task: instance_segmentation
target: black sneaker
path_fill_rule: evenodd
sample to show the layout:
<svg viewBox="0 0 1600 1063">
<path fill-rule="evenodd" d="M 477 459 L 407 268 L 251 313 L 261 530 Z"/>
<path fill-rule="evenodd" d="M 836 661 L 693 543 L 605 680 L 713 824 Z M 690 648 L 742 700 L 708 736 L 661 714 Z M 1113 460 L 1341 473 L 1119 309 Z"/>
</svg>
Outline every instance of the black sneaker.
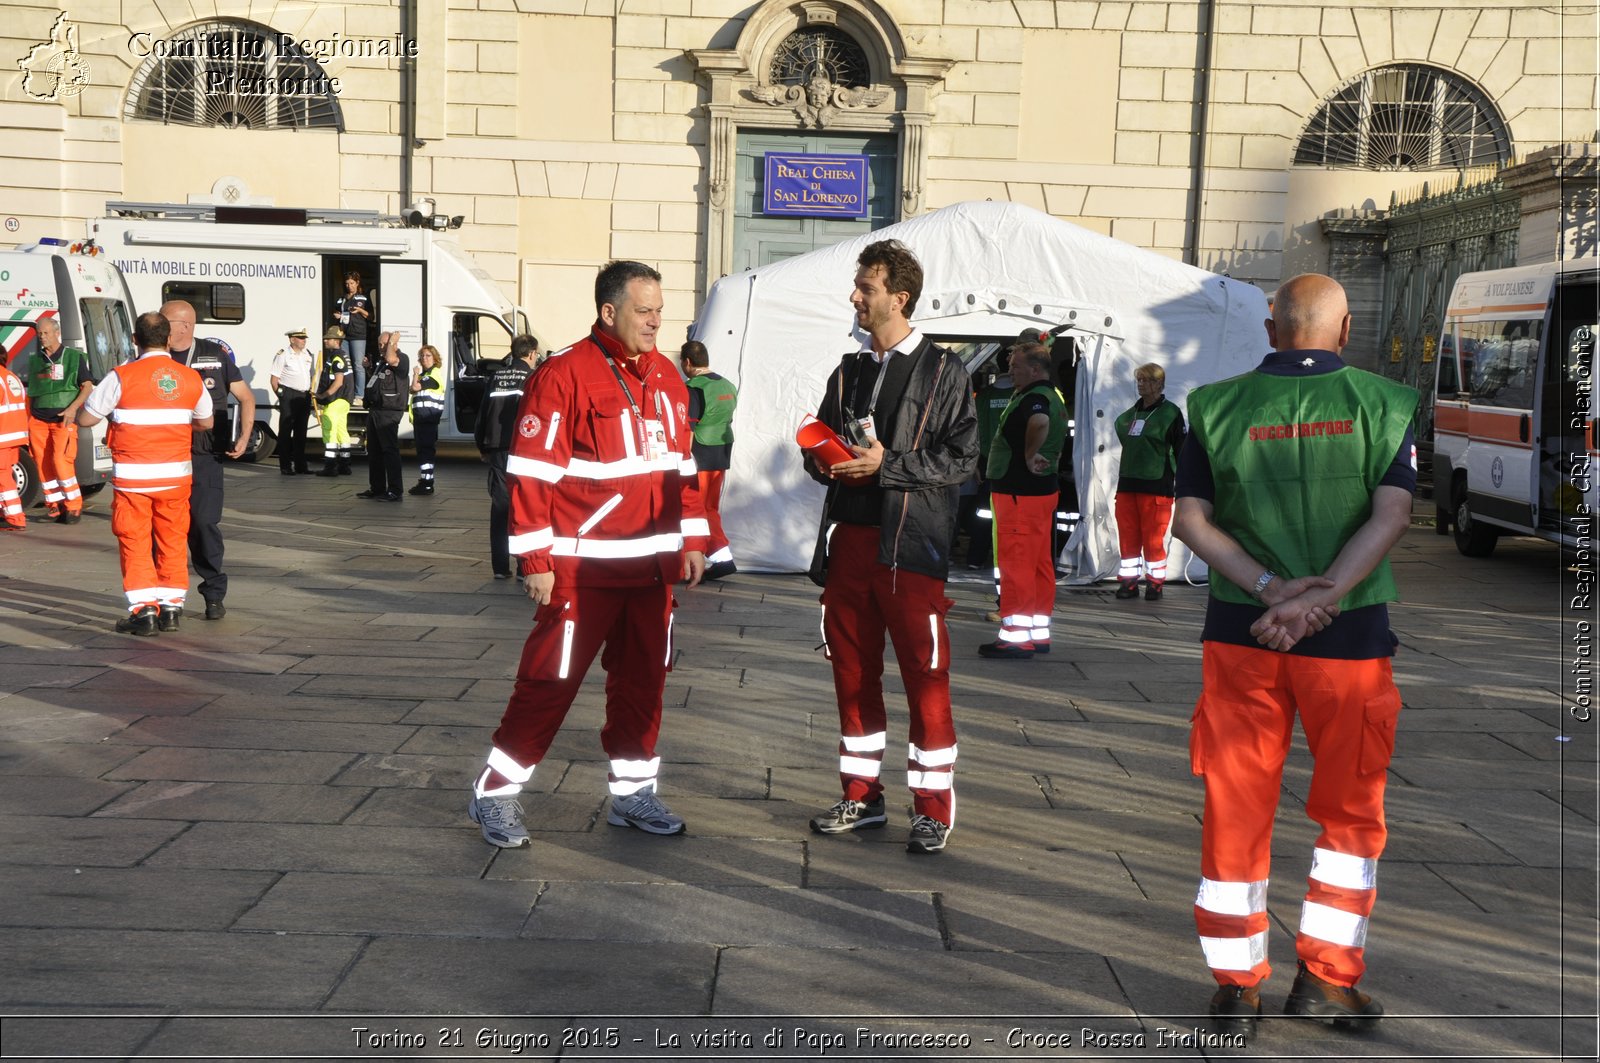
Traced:
<svg viewBox="0 0 1600 1063">
<path fill-rule="evenodd" d="M 157 628 L 163 632 L 177 631 L 180 627 L 180 621 L 183 610 L 181 606 L 161 606 L 158 611 Z"/>
<path fill-rule="evenodd" d="M 718 580 L 733 575 L 737 572 L 736 564 L 731 559 L 710 564 L 706 567 L 703 577 L 704 581 Z"/>
<path fill-rule="evenodd" d="M 226 608 L 222 601 L 219 600 L 215 601 L 207 601 L 203 617 L 207 620 L 221 620 L 226 614 Z"/>
<path fill-rule="evenodd" d="M 435 491 L 431 482 L 424 481 L 416 484 L 408 490 L 408 493 L 415 496 L 430 495 Z"/>
<path fill-rule="evenodd" d="M 383 497 L 383 493 L 368 489 L 357 493 L 355 497 L 359 499 L 371 500 L 375 499 L 379 499 Z"/>
<path fill-rule="evenodd" d="M 1019 644 L 997 642 L 980 644 L 977 651 L 980 656 L 991 659 L 1026 660 L 1035 657 L 1035 650 L 1031 643 Z"/>
<path fill-rule="evenodd" d="M 1148 584 L 1144 593 L 1144 599 L 1147 601 L 1156 601 L 1162 599 L 1163 589 L 1161 584 Z"/>
<path fill-rule="evenodd" d="M 1375 1026 L 1385 1013 L 1383 1007 L 1368 995 L 1357 990 L 1352 986 L 1343 986 L 1323 980 L 1308 971 L 1304 962 L 1298 964 L 1299 971 L 1285 1002 L 1284 1014 L 1304 1017 L 1329 1025 L 1345 1025 L 1355 1029 L 1367 1029 Z"/>
<path fill-rule="evenodd" d="M 1258 986 L 1222 985 L 1210 1000 L 1209 1013 L 1217 1033 L 1247 1039 L 1255 1035 L 1263 1010 Z"/>
<path fill-rule="evenodd" d="M 155 606 L 144 606 L 134 611 L 128 616 L 116 623 L 115 628 L 116 632 L 144 636 L 153 636 L 157 635 L 158 611 Z"/>
<path fill-rule="evenodd" d="M 1133 599 L 1137 598 L 1139 593 L 1137 582 L 1130 582 L 1122 581 L 1114 595 L 1115 598 L 1120 600 Z"/>
<path fill-rule="evenodd" d="M 71 525 L 78 524 L 81 520 L 81 514 L 71 512 L 63 511 L 55 518 L 55 522 L 64 525 Z"/>
<path fill-rule="evenodd" d="M 878 800 L 868 803 L 844 798 L 825 812 L 809 820 L 810 830 L 820 834 L 838 834 L 856 830 L 882 827 L 887 822 L 884 802 L 881 795 Z"/>
<path fill-rule="evenodd" d="M 946 847 L 948 836 L 952 828 L 948 825 L 928 816 L 919 814 L 913 816 L 910 833 L 906 848 L 907 852 L 915 854 L 931 854 L 941 851 Z"/>
</svg>

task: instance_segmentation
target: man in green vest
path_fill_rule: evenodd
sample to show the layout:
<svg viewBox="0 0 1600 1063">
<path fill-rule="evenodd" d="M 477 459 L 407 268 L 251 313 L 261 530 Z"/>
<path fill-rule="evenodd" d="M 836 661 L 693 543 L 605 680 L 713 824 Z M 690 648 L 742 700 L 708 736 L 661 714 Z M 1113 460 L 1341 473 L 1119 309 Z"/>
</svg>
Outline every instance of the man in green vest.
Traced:
<svg viewBox="0 0 1600 1063">
<path fill-rule="evenodd" d="M 76 474 L 79 431 L 75 415 L 95 385 L 87 354 L 81 350 L 63 345 L 59 319 L 47 316 L 38 322 L 38 348 L 23 371 L 29 400 L 29 446 L 39 470 L 47 517 L 65 525 L 79 523 L 84 502 Z"/>
<path fill-rule="evenodd" d="M 1395 647 L 1386 605 L 1398 596 L 1386 555 L 1408 527 L 1417 472 L 1411 424 L 1419 399 L 1415 390 L 1345 365 L 1336 353 L 1349 341 L 1350 319 L 1344 290 L 1331 278 L 1308 273 L 1282 284 L 1266 326 L 1273 351 L 1250 373 L 1189 392 L 1190 431 L 1177 471 L 1175 534 L 1210 566 L 1210 592 L 1203 641 L 1203 689 L 1194 715 L 1190 744 L 1192 771 L 1205 779 L 1201 880 L 1194 911 L 1203 951 L 1218 987 L 1209 1008 L 1217 1029 L 1243 1040 L 1253 1034 L 1262 1010 L 1260 986 L 1269 974 L 1267 894 L 1272 826 L 1295 718 L 1298 713 L 1315 763 L 1305 810 L 1320 826 L 1296 939 L 1299 970 L 1283 1010 L 1324 1023 L 1367 1028 L 1383 1015 L 1382 1005 L 1354 987 L 1365 971 L 1364 944 L 1386 832 L 1382 796 L 1401 703 L 1389 663 Z"/>
<path fill-rule="evenodd" d="M 688 420 L 693 430 L 693 453 L 710 531 L 704 580 L 715 580 L 734 574 L 737 570 L 720 515 L 720 500 L 726 473 L 731 464 L 731 449 L 734 441 L 732 421 L 737 404 L 737 389 L 731 382 L 710 369 L 708 352 L 703 343 L 690 339 L 680 350 L 680 363 L 689 391 Z"/>
</svg>

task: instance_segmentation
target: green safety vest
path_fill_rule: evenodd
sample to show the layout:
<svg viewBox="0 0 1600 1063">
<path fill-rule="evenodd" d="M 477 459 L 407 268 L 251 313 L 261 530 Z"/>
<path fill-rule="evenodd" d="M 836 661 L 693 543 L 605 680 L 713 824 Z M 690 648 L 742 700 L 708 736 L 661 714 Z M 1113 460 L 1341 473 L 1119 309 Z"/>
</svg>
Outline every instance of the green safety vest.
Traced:
<svg viewBox="0 0 1600 1063">
<path fill-rule="evenodd" d="M 993 442 L 997 433 L 1002 414 L 1008 406 L 1015 389 L 1011 386 L 1002 386 L 992 384 L 978 391 L 975 404 L 978 427 L 978 438 L 981 455 L 988 455 Z"/>
<path fill-rule="evenodd" d="M 70 405 L 79 392 L 78 378 L 82 361 L 87 357 L 84 351 L 63 345 L 59 352 L 59 363 L 62 368 L 62 380 L 53 380 L 49 374 L 50 365 L 41 348 L 31 359 L 27 381 L 27 390 L 32 408 L 39 410 L 62 410 Z"/>
<path fill-rule="evenodd" d="M 700 391 L 703 403 L 701 416 L 693 431 L 694 442 L 702 446 L 724 446 L 733 443 L 732 421 L 737 399 L 737 389 L 729 380 L 714 373 L 703 373 L 687 379 L 687 386 Z"/>
<path fill-rule="evenodd" d="M 1190 429 L 1209 458 L 1214 478 L 1214 523 L 1234 537 L 1251 556 L 1284 578 L 1322 574 L 1371 513 L 1371 495 L 1392 463 L 1418 406 L 1418 391 L 1371 373 L 1348 367 L 1316 376 L 1280 376 L 1254 372 L 1195 389 L 1189 396 Z M 1338 603 L 1341 611 L 1396 600 L 1398 595 L 1387 557 Z M 1251 595 L 1212 569 L 1209 593 L 1225 602 L 1252 603 Z"/>
<path fill-rule="evenodd" d="M 1067 419 L 1059 392 L 1047 382 L 1039 382 L 1019 393 L 1014 393 L 997 420 L 986 466 L 986 476 L 990 481 L 1004 477 L 1010 465 L 1013 452 L 1003 433 L 1004 425 L 1024 396 L 1038 389 L 1048 396 L 1050 427 L 1045 441 L 1038 452 L 1048 459 L 1050 472 L 1043 474 L 1029 474 L 1053 476 L 1059 463 L 1067 431 Z"/>
<path fill-rule="evenodd" d="M 1167 439 L 1173 425 L 1182 415 L 1174 403 L 1164 399 L 1151 410 L 1140 410 L 1137 404 L 1116 419 L 1115 428 L 1122 446 L 1119 475 L 1124 478 L 1150 481 L 1161 480 L 1176 468 L 1176 456 Z M 1129 434 L 1134 421 L 1145 420 L 1140 435 L 1134 436 Z"/>
</svg>

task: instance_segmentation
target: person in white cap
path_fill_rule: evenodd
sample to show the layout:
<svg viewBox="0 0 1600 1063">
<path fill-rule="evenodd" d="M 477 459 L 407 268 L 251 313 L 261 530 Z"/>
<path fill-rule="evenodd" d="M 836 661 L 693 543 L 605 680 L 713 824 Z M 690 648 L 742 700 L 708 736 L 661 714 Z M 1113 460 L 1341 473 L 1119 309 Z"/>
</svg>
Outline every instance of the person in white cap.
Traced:
<svg viewBox="0 0 1600 1063">
<path fill-rule="evenodd" d="M 278 455 L 281 475 L 309 474 L 306 451 L 307 423 L 311 413 L 311 392 L 315 362 L 314 356 L 306 347 L 308 336 L 306 328 L 288 330 L 289 347 L 278 351 L 271 366 L 270 385 L 279 408 L 279 442 Z"/>
</svg>

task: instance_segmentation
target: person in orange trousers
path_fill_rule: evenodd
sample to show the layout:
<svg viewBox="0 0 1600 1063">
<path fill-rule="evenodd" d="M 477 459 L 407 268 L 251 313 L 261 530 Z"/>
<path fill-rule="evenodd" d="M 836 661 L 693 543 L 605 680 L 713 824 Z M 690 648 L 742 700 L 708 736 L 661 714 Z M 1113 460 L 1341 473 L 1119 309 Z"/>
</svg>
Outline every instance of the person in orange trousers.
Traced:
<svg viewBox="0 0 1600 1063">
<path fill-rule="evenodd" d="M 45 317 L 38 322 L 39 351 L 30 358 L 25 378 L 29 401 L 29 445 L 40 473 L 47 517 L 61 523 L 72 524 L 81 520 L 82 494 L 76 476 L 78 432 L 75 416 L 95 383 L 85 351 L 63 345 L 60 324 L 55 317 Z"/>
<path fill-rule="evenodd" d="M 137 360 L 118 367 L 95 388 L 77 415 L 78 424 L 88 427 L 108 418 L 112 424 L 106 436 L 113 455 L 113 530 L 117 537 L 129 615 L 115 625 L 118 632 L 146 636 L 178 629 L 188 586 L 187 541 L 190 496 L 192 431 L 213 426 L 213 401 L 199 373 L 172 360 L 167 349 L 171 328 L 161 313 L 149 312 L 136 319 L 134 335 L 142 353 Z"/>
<path fill-rule="evenodd" d="M 28 421 L 26 389 L 21 379 L 4 366 L 0 364 L 0 531 L 16 531 L 25 527 L 26 519 L 13 469 L 17 462 L 22 444 L 28 442 Z"/>
</svg>

